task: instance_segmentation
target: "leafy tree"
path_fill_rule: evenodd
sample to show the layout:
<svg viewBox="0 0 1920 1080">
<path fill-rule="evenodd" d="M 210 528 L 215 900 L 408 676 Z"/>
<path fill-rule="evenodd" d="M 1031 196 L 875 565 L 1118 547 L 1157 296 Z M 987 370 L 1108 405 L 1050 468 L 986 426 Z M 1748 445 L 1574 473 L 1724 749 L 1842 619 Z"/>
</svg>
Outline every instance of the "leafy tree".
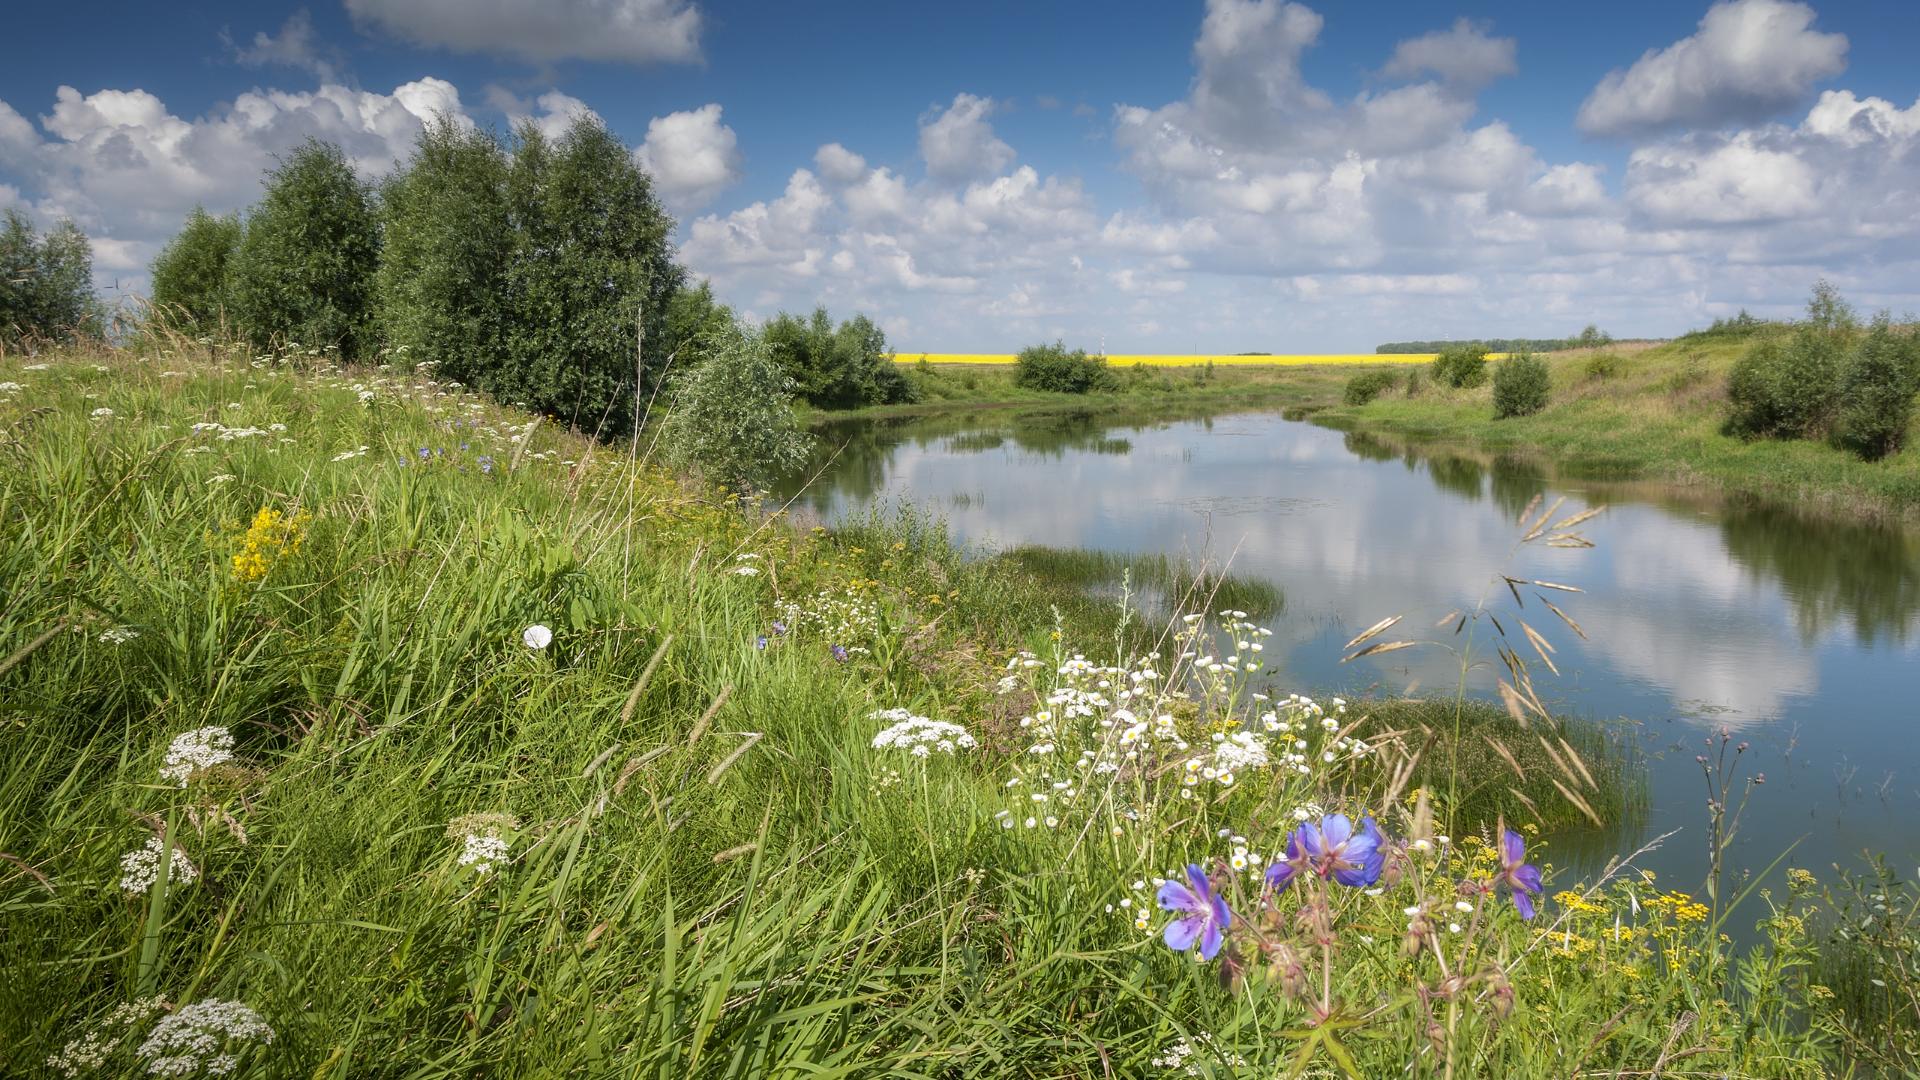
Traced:
<svg viewBox="0 0 1920 1080">
<path fill-rule="evenodd" d="M 240 245 L 244 230 L 238 215 L 212 216 L 196 205 L 181 230 L 162 250 L 152 265 L 152 301 L 162 318 L 186 328 L 206 328 L 219 325 L 227 316 L 230 264 Z"/>
<path fill-rule="evenodd" d="M 1550 373 L 1546 362 L 1531 353 L 1515 353 L 1494 366 L 1492 394 L 1496 420 L 1537 413 L 1547 405 L 1550 391 Z"/>
<path fill-rule="evenodd" d="M 1772 337 L 1762 340 L 1736 362 L 1729 376 L 1728 393 L 1732 408 L 1727 427 L 1730 433 L 1751 437 L 1796 438 L 1818 437 L 1829 429 L 1837 404 L 1846 351 L 1842 338 L 1812 326 L 1803 326 L 1788 338 Z"/>
<path fill-rule="evenodd" d="M 1807 323 L 1816 329 L 1831 332 L 1849 332 L 1857 328 L 1858 320 L 1853 308 L 1840 295 L 1837 288 L 1823 278 L 1814 285 L 1807 306 Z"/>
<path fill-rule="evenodd" d="M 1431 365 L 1435 381 L 1456 388 L 1470 388 L 1482 385 L 1487 381 L 1488 375 L 1486 362 L 1488 350 L 1479 344 L 1455 346 L 1441 351 Z"/>
<path fill-rule="evenodd" d="M 371 352 L 371 299 L 379 245 L 376 219 L 367 191 L 337 146 L 312 139 L 290 153 L 267 177 L 265 196 L 248 217 L 242 242 L 232 262 L 230 299 L 239 329 L 259 348 L 292 341 L 308 346 L 336 346 L 344 359 L 362 358 Z"/>
<path fill-rule="evenodd" d="M 1398 374 L 1391 371 L 1377 371 L 1359 374 L 1350 378 L 1344 387 L 1343 398 L 1344 405 L 1357 406 L 1368 404 L 1380 395 L 1398 385 Z"/>
<path fill-rule="evenodd" d="M 917 400 L 917 389 L 892 360 L 883 331 L 862 314 L 834 326 L 825 307 L 819 307 L 808 320 L 783 312 L 766 326 L 766 336 L 773 355 L 796 384 L 801 398 L 821 408 L 846 408 Z"/>
<path fill-rule="evenodd" d="M 1611 335 L 1601 330 L 1596 325 L 1588 324 L 1581 332 L 1568 342 L 1569 346 L 1576 348 L 1598 348 L 1611 343 L 1613 339 Z"/>
<path fill-rule="evenodd" d="M 498 381 L 491 369 L 502 361 L 508 322 L 506 272 L 514 244 L 508 216 L 506 151 L 490 132 L 464 129 L 445 116 L 423 128 L 410 161 L 388 178 L 381 188 L 382 253 L 374 283 L 375 314 L 385 341 L 414 363 L 432 362 L 444 376 L 484 387 Z"/>
<path fill-rule="evenodd" d="M 514 240 L 505 271 L 505 310 L 510 313 L 503 360 L 480 383 L 485 389 L 567 421 L 572 426 L 614 438 L 630 432 L 671 348 L 666 331 L 670 301 L 684 281 L 684 272 L 673 260 L 670 217 L 661 209 L 648 178 L 620 142 L 593 117 L 581 117 L 557 140 L 549 141 L 529 124 L 519 130 L 506 181 L 507 214 Z"/>
<path fill-rule="evenodd" d="M 799 429 L 792 407 L 794 383 L 774 357 L 765 334 L 745 331 L 730 321 L 704 331 L 695 350 L 704 359 L 677 381 L 673 405 L 662 432 L 669 458 L 678 465 L 741 491 L 759 489 L 803 464 L 811 439 Z"/>
<path fill-rule="evenodd" d="M 671 371 L 684 371 L 696 366 L 704 359 L 711 342 L 725 339 L 722 332 L 734 326 L 734 316 L 731 309 L 716 300 L 708 283 L 703 281 L 694 286 L 681 288 L 669 299 L 664 332 L 664 344 L 672 364 Z"/>
<path fill-rule="evenodd" d="M 1877 460 L 1897 452 L 1904 444 L 1913 415 L 1916 392 L 1920 394 L 1920 342 L 1911 334 L 1896 333 L 1885 315 L 1880 316 L 1850 355 L 1840 388 L 1837 441 L 1868 460 Z"/>
<path fill-rule="evenodd" d="M 1118 381 L 1103 357 L 1091 356 L 1079 349 L 1069 352 L 1060 341 L 1050 345 L 1036 345 L 1022 350 L 1016 357 L 1015 386 L 1043 391 L 1082 394 L 1090 392 L 1110 392 L 1118 389 Z"/>
<path fill-rule="evenodd" d="M 41 237 L 24 216 L 9 209 L 0 223 L 0 346 L 9 347 L 67 340 L 96 331 L 98 306 L 92 292 L 91 249 L 87 238 L 71 221 L 62 220 Z"/>
</svg>

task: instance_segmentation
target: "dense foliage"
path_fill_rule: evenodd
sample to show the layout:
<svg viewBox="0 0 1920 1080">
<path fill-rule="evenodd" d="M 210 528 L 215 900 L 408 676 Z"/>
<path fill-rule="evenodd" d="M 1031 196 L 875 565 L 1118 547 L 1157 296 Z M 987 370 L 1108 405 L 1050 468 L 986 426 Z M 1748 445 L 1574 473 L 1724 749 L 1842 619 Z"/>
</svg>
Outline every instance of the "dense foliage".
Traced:
<svg viewBox="0 0 1920 1080">
<path fill-rule="evenodd" d="M 97 305 L 92 292 L 91 250 L 85 235 L 69 220 L 60 221 L 42 237 L 25 216 L 9 208 L 0 219 L 0 349 L 56 343 L 97 332 Z"/>
<path fill-rule="evenodd" d="M 1390 371 L 1373 371 L 1353 376 L 1346 383 L 1343 392 L 1343 403 L 1350 406 L 1364 405 L 1372 401 L 1381 394 L 1394 388 L 1398 383 L 1398 374 Z"/>
<path fill-rule="evenodd" d="M 883 330 L 862 314 L 835 326 L 824 307 L 819 307 L 807 318 L 782 312 L 767 324 L 764 337 L 775 359 L 793 381 L 800 397 L 810 404 L 822 408 L 842 408 L 914 402 L 916 395 L 912 381 L 893 363 Z"/>
<path fill-rule="evenodd" d="M 1376 347 L 1376 354 L 1432 354 L 1474 345 L 1488 352 L 1558 351 L 1566 349 L 1599 347 L 1613 342 L 1612 336 L 1591 324 L 1579 333 L 1569 338 L 1541 339 L 1508 339 L 1504 338 L 1420 340 L 1384 343 Z"/>
<path fill-rule="evenodd" d="M 1484 384 L 1488 379 L 1487 362 L 1488 350 L 1479 344 L 1453 346 L 1441 351 L 1430 366 L 1435 382 L 1457 389 L 1477 387 Z"/>
<path fill-rule="evenodd" d="M 347 359 L 362 359 L 373 354 L 372 293 L 379 252 L 379 231 L 371 196 L 337 145 L 311 140 L 292 151 L 268 176 L 262 201 L 249 213 L 240 245 L 230 262 L 229 303 L 239 329 L 258 350 L 295 342 L 309 349 L 333 349 Z"/>
<path fill-rule="evenodd" d="M 1512 355 L 1494 365 L 1492 396 L 1496 418 L 1502 419 L 1533 414 L 1546 407 L 1549 397 L 1551 379 L 1547 364 L 1537 356 L 1525 352 Z"/>
<path fill-rule="evenodd" d="M 244 231 L 238 215 L 213 216 L 198 206 L 189 215 L 181 231 L 162 250 L 152 265 L 151 299 L 166 324 L 185 330 L 212 330 L 226 323 L 230 282 L 229 265 L 241 243 Z"/>
<path fill-rule="evenodd" d="M 1111 392 L 1119 389 L 1119 381 L 1103 357 L 1091 356 L 1081 349 L 1068 351 L 1062 342 L 1027 347 L 1017 355 L 1014 382 L 1020 388 L 1049 392 L 1079 394 L 1094 392 Z"/>
<path fill-rule="evenodd" d="M 1902 449 L 1912 423 L 1916 394 L 1920 394 L 1920 338 L 1912 332 L 1896 332 L 1885 317 L 1876 320 L 1851 353 L 1838 390 L 1836 441 L 1868 460 L 1878 460 Z"/>
<path fill-rule="evenodd" d="M 804 462 L 809 439 L 797 428 L 792 406 L 794 384 L 773 356 L 764 332 L 747 331 L 730 322 L 711 331 L 708 339 L 698 342 L 701 361 L 675 383 L 673 404 L 662 433 L 672 461 L 683 469 L 740 492 L 761 489 Z"/>
</svg>

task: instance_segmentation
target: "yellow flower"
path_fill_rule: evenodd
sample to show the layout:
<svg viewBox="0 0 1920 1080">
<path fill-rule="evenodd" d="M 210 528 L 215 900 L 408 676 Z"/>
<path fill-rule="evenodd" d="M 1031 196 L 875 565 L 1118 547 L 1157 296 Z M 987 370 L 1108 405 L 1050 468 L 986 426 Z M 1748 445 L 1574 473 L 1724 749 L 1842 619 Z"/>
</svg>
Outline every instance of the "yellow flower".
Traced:
<svg viewBox="0 0 1920 1080">
<path fill-rule="evenodd" d="M 242 583 L 253 583 L 264 579 L 274 562 L 299 550 L 312 515 L 304 510 L 290 516 L 270 507 L 262 507 L 239 539 L 239 550 L 232 556 L 231 571 L 234 581 Z"/>
</svg>

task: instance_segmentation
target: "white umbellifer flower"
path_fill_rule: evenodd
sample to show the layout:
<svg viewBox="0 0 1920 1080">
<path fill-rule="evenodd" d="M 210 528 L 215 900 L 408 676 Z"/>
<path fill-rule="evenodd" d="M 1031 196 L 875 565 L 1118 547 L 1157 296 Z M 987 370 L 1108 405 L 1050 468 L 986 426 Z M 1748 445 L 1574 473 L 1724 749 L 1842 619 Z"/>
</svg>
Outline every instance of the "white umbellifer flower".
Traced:
<svg viewBox="0 0 1920 1080">
<path fill-rule="evenodd" d="M 760 572 L 758 568 L 751 565 L 739 565 L 730 569 L 728 573 L 738 576 L 758 576 Z"/>
<path fill-rule="evenodd" d="M 952 754 L 961 748 L 973 749 L 978 743 L 961 725 L 915 715 L 902 708 L 893 708 L 870 713 L 870 719 L 888 720 L 894 723 L 874 736 L 870 746 L 876 749 L 904 749 L 916 757 L 928 757 L 933 752 Z"/>
<path fill-rule="evenodd" d="M 529 649 L 538 651 L 546 649 L 552 640 L 552 632 L 547 626 L 540 624 L 534 624 L 527 627 L 522 633 L 522 643 Z"/>
<path fill-rule="evenodd" d="M 0 381 L 0 393 L 15 393 L 24 389 L 21 383 L 10 381 Z"/>
<path fill-rule="evenodd" d="M 119 883 L 121 889 L 132 894 L 144 894 L 157 882 L 162 841 L 159 836 L 149 837 L 144 846 L 125 853 L 121 859 L 122 876 Z M 189 885 L 198 878 L 198 872 L 180 847 L 176 844 L 172 850 L 169 877 L 170 885 Z"/>
<path fill-rule="evenodd" d="M 131 627 L 125 626 L 117 626 L 104 631 L 99 635 L 98 640 L 104 643 L 116 645 L 124 644 L 139 636 L 139 631 Z"/>
<path fill-rule="evenodd" d="M 127 1037 L 130 1029 L 168 1008 L 164 998 L 155 997 L 118 1004 L 105 1018 L 96 1021 L 81 1038 L 67 1042 L 61 1051 L 49 1057 L 46 1064 L 70 1080 L 76 1080 L 82 1074 L 106 1069 L 109 1059 Z"/>
<path fill-rule="evenodd" d="M 458 860 L 460 865 L 472 867 L 476 873 L 484 875 L 492 871 L 496 863 L 505 862 L 511 844 L 491 829 L 481 833 L 468 833 L 463 839 L 463 848 Z"/>
<path fill-rule="evenodd" d="M 184 789 L 193 776 L 205 770 L 233 759 L 234 737 L 226 727 L 208 726 L 180 734 L 172 740 L 160 771 L 162 778 Z"/>
<path fill-rule="evenodd" d="M 90 415 L 95 419 L 110 419 L 114 417 L 115 413 L 111 408 L 105 407 L 100 407 L 93 410 Z"/>
<path fill-rule="evenodd" d="M 203 1071 L 213 1075 L 228 1075 L 239 1065 L 238 1052 L 250 1043 L 271 1044 L 275 1034 L 255 1010 L 240 1002 L 208 999 L 185 1006 L 160 1020 L 135 1052 L 150 1076 L 173 1077 L 189 1076 Z"/>
</svg>

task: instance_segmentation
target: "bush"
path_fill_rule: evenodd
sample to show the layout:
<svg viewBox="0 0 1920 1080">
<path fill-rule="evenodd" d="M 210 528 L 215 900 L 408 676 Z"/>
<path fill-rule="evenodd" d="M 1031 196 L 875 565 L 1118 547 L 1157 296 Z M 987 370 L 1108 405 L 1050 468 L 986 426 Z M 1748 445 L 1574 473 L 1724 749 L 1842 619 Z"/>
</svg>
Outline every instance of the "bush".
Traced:
<svg viewBox="0 0 1920 1080">
<path fill-rule="evenodd" d="M 1032 346 L 1021 351 L 1016 358 L 1015 386 L 1047 392 L 1079 394 L 1091 392 L 1110 392 L 1118 389 L 1118 380 L 1104 358 L 1090 356 L 1083 350 L 1066 351 L 1063 343 L 1057 342 L 1051 345 Z"/>
<path fill-rule="evenodd" d="M 442 376 L 491 389 L 503 381 L 493 369 L 502 359 L 509 320 L 505 275 L 513 244 L 506 199 L 507 156 L 499 141 L 487 132 L 463 130 L 444 117 L 423 128 L 411 159 L 384 183 L 381 193 L 382 251 L 374 285 L 374 311 L 387 345 L 404 349 L 407 361 L 432 363 Z"/>
<path fill-rule="evenodd" d="M 1550 373 L 1546 363 L 1532 353 L 1517 353 L 1498 363 L 1493 374 L 1493 399 L 1496 419 L 1530 415 L 1543 409 L 1549 403 Z"/>
<path fill-rule="evenodd" d="M 1624 360 L 1619 354 L 1608 351 L 1594 353 L 1585 358 L 1583 366 L 1585 377 L 1591 381 L 1607 381 L 1618 377 L 1624 370 Z"/>
<path fill-rule="evenodd" d="M 730 323 L 706 335 L 697 345 L 703 360 L 677 382 L 673 407 L 664 425 L 663 436 L 670 460 L 711 480 L 741 490 L 761 489 L 804 462 L 810 439 L 798 427 L 792 408 L 794 384 L 773 356 L 764 333 L 749 333 Z"/>
<path fill-rule="evenodd" d="M 237 215 L 215 216 L 196 206 L 180 231 L 162 250 L 152 265 L 152 301 L 162 318 L 184 329 L 215 328 L 225 320 L 228 302 L 230 264 L 242 240 L 243 227 Z"/>
<path fill-rule="evenodd" d="M 1426 390 L 1428 373 L 1424 368 L 1416 367 L 1408 371 L 1404 389 L 1405 396 L 1409 398 L 1418 397 Z"/>
<path fill-rule="evenodd" d="M 514 228 L 513 247 L 505 275 L 507 326 L 505 356 L 484 386 L 493 393 L 565 421 L 570 427 L 612 439 L 630 434 L 661 373 L 670 346 L 666 332 L 671 298 L 684 286 L 684 271 L 673 261 L 671 217 L 660 207 L 647 174 L 636 164 L 622 143 L 593 116 L 582 116 L 558 140 L 549 140 L 529 123 L 519 129 L 506 180 L 507 215 Z"/>
<path fill-rule="evenodd" d="M 256 347 L 265 348 L 292 341 L 311 346 L 335 346 L 343 359 L 358 359 L 371 351 L 372 286 L 378 258 L 378 228 L 367 192 L 336 145 L 310 140 L 289 154 L 268 177 L 265 195 L 249 216 L 241 244 L 232 261 L 230 300 L 238 328 Z"/>
<path fill-rule="evenodd" d="M 1485 383 L 1488 377 L 1486 366 L 1487 350 L 1482 346 L 1476 344 L 1451 347 L 1441 352 L 1431 365 L 1432 373 L 1436 382 L 1458 389 L 1476 387 Z"/>
<path fill-rule="evenodd" d="M 1361 406 L 1367 404 L 1383 393 L 1398 385 L 1398 375 L 1390 371 L 1375 371 L 1357 375 L 1350 378 L 1346 384 L 1343 395 L 1343 402 L 1349 406 Z"/>
<path fill-rule="evenodd" d="M 71 340 L 89 331 L 98 310 L 92 290 L 91 253 L 87 237 L 70 221 L 62 220 L 42 238 L 23 215 L 8 209 L 0 226 L 0 348 Z"/>
<path fill-rule="evenodd" d="M 1920 343 L 1911 334 L 1895 334 L 1884 317 L 1876 321 L 1871 330 L 1849 356 L 1841 385 L 1836 441 L 1868 460 L 1877 460 L 1896 452 L 1902 447 L 1911 422 L 1916 392 L 1920 392 Z"/>
<path fill-rule="evenodd" d="M 773 355 L 794 382 L 801 397 L 814 406 L 825 408 L 853 408 L 870 405 L 910 403 L 919 399 L 918 388 L 893 361 L 883 331 L 864 315 L 857 315 L 835 327 L 825 307 L 819 307 L 808 320 L 783 312 L 768 324 L 764 333 Z"/>
<path fill-rule="evenodd" d="M 1598 348 L 1610 344 L 1613 340 L 1610 334 L 1600 329 L 1595 325 L 1589 324 L 1576 336 L 1568 340 L 1567 345 L 1571 348 Z"/>
<path fill-rule="evenodd" d="M 1737 361 L 1729 376 L 1728 391 L 1732 406 L 1727 426 L 1730 433 L 1748 437 L 1805 438 L 1822 436 L 1830 427 L 1838 402 L 1839 385 L 1846 353 L 1842 335 L 1805 325 L 1788 339 L 1775 337 L 1762 340 Z"/>
</svg>

